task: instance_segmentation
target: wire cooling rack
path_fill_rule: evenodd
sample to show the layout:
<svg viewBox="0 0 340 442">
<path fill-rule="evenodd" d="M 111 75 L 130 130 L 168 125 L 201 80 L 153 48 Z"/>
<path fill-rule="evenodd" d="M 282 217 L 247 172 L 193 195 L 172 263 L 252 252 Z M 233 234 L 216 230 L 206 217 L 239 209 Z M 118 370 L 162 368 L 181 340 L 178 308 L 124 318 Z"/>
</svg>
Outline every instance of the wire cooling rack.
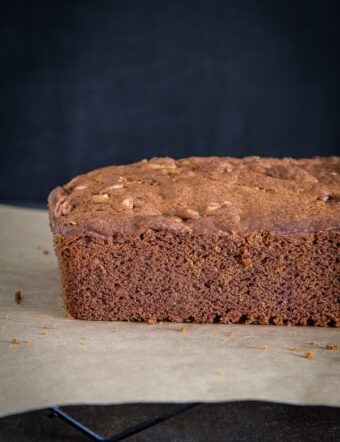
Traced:
<svg viewBox="0 0 340 442">
<path fill-rule="evenodd" d="M 103 442 L 117 442 L 125 439 L 133 435 L 141 432 L 164 421 L 181 414 L 201 404 L 199 403 L 189 403 L 187 404 L 181 404 L 176 406 L 168 412 L 145 421 L 143 421 L 121 432 L 106 438 L 95 432 L 72 417 L 64 411 L 58 406 L 47 409 L 49 410 L 49 418 L 58 417 L 74 428 L 85 435 L 91 440 Z"/>
</svg>

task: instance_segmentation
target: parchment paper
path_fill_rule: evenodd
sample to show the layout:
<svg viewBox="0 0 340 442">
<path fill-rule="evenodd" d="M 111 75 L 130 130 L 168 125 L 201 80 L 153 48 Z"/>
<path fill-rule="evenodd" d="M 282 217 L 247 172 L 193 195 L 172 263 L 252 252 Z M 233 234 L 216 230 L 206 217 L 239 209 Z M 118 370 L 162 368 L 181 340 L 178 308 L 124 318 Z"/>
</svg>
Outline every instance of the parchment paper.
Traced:
<svg viewBox="0 0 340 442">
<path fill-rule="evenodd" d="M 0 206 L 0 349 L 1 353 L 0 374 L 0 416 L 22 411 L 55 405 L 82 403 L 91 404 L 149 402 L 223 401 L 249 399 L 308 404 L 340 405 L 340 351 L 327 349 L 326 345 L 340 344 L 340 329 L 298 327 L 202 325 L 185 324 L 185 330 L 181 331 L 183 324 L 166 323 L 153 325 L 135 323 L 91 322 L 66 319 L 60 295 L 61 291 L 56 261 L 53 250 L 46 212 Z M 19 289 L 22 294 L 22 303 L 16 304 L 14 295 Z M 306 359 L 305 352 L 312 352 L 313 359 Z M 16 338 L 18 343 L 11 343 Z"/>
</svg>

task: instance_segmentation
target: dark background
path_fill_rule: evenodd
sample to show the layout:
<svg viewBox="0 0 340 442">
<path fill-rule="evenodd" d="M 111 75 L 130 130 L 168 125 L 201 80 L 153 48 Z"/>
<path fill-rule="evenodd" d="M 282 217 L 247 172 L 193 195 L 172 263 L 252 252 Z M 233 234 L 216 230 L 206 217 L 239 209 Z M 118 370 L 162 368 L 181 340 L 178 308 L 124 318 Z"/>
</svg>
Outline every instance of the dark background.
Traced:
<svg viewBox="0 0 340 442">
<path fill-rule="evenodd" d="M 0 201 L 44 201 L 51 188 L 87 170 L 112 163 L 126 163 L 146 157 L 167 155 L 178 157 L 193 155 L 250 155 L 294 156 L 331 155 L 340 151 L 340 114 L 339 1 L 127 1 L 13 1 L 1 2 L 0 73 L 0 136 L 1 156 L 0 179 Z"/>
</svg>

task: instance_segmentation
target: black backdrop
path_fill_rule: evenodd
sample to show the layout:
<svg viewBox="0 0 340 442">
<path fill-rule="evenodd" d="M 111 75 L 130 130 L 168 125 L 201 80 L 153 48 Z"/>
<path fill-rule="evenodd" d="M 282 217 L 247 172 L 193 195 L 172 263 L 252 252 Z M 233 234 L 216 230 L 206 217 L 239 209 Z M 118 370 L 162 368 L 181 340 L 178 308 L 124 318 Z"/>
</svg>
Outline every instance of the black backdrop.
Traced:
<svg viewBox="0 0 340 442">
<path fill-rule="evenodd" d="M 1 1 L 0 135 L 1 157 L 0 180 L 0 201 L 43 201 L 51 188 L 70 179 L 73 175 L 110 163 L 124 163 L 151 156 L 228 155 L 242 156 L 250 154 L 280 156 L 303 156 L 336 154 L 340 147 L 340 116 L 339 1 L 185 1 L 71 1 L 17 1 Z"/>
</svg>

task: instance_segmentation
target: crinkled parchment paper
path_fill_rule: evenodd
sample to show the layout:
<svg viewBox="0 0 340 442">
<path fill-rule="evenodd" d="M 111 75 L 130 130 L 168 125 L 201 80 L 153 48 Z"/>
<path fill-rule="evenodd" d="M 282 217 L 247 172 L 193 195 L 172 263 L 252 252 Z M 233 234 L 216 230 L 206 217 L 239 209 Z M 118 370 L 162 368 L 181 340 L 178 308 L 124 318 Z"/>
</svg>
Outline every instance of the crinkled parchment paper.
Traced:
<svg viewBox="0 0 340 442">
<path fill-rule="evenodd" d="M 247 399 L 276 401 L 305 404 L 340 405 L 340 351 L 326 349 L 327 345 L 340 344 L 340 329 L 261 326 L 192 325 L 174 324 L 167 323 L 152 325 L 136 323 L 90 322 L 66 319 L 60 295 L 61 289 L 46 212 L 0 206 L 0 416 L 31 409 L 42 408 L 56 404 L 91 404 L 145 402 L 223 401 Z M 20 305 L 15 302 L 15 293 L 19 289 L 23 295 Z M 305 357 L 306 352 L 311 352 L 312 360 Z"/>
</svg>

